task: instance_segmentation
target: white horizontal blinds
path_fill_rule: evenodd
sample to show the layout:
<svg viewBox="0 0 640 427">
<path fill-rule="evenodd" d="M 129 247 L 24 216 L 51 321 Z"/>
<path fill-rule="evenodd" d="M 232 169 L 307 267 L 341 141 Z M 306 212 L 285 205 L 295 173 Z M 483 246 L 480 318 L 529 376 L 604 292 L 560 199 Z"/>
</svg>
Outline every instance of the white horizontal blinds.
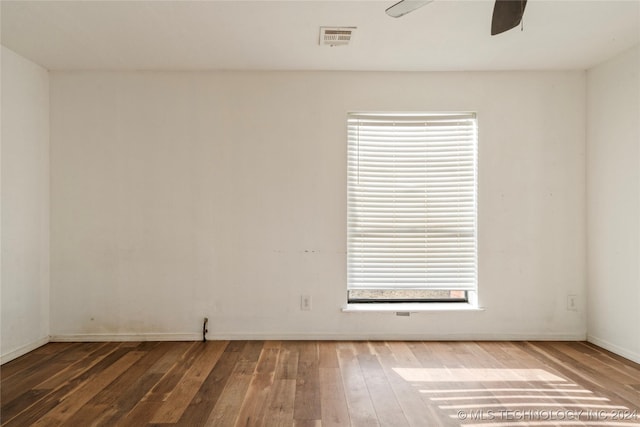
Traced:
<svg viewBox="0 0 640 427">
<path fill-rule="evenodd" d="M 476 148 L 477 132 L 475 115 L 470 113 L 456 114 L 398 115 L 350 114 L 348 118 L 348 287 L 352 289 L 435 289 L 474 290 L 476 286 Z"/>
</svg>

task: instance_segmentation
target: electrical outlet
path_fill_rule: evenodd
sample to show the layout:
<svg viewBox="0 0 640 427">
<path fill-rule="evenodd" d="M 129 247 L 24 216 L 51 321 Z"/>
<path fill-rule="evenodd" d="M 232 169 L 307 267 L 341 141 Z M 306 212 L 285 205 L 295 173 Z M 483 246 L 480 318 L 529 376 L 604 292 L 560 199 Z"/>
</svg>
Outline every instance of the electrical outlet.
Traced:
<svg viewBox="0 0 640 427">
<path fill-rule="evenodd" d="M 578 297 L 575 295 L 568 295 L 567 298 L 567 310 L 570 311 L 578 311 Z"/>
<path fill-rule="evenodd" d="M 302 295 L 301 298 L 301 310 L 306 311 L 310 311 L 312 308 L 312 301 L 311 296 L 307 295 Z"/>
</svg>

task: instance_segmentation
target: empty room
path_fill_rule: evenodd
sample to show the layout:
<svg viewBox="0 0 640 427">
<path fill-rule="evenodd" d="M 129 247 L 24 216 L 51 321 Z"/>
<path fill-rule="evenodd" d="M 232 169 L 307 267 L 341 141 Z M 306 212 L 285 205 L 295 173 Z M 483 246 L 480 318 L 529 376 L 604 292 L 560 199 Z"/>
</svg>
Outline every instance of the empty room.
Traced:
<svg viewBox="0 0 640 427">
<path fill-rule="evenodd" d="M 640 426 L 640 0 L 518 0 L 58 1 L 1 0 L 1 227 L 0 424 L 4 426 L 475 426 Z"/>
</svg>

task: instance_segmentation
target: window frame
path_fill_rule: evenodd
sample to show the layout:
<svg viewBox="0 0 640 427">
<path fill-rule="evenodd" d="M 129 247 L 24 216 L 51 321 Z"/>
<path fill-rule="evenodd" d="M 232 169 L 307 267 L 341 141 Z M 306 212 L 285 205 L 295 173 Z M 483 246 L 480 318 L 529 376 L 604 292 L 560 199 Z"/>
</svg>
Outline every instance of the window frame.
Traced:
<svg viewBox="0 0 640 427">
<path fill-rule="evenodd" d="M 420 112 L 408 111 L 404 112 L 347 112 L 347 181 L 347 217 L 347 304 L 385 304 L 398 305 L 418 303 L 418 304 L 453 303 L 477 306 L 478 270 L 478 247 L 477 243 L 478 233 L 478 147 L 479 143 L 478 126 L 478 117 L 476 112 Z M 473 161 L 468 170 L 472 172 L 473 178 L 473 206 L 472 210 L 473 220 L 473 271 L 472 286 L 467 285 L 459 289 L 448 288 L 443 290 L 460 291 L 464 292 L 464 298 L 459 297 L 439 298 L 428 297 L 392 298 L 350 298 L 351 291 L 366 289 L 356 286 L 352 286 L 351 280 L 352 276 L 352 233 L 351 226 L 352 198 L 350 181 L 354 172 L 350 158 L 352 154 L 352 137 L 349 132 L 351 120 L 365 117 L 397 117 L 400 121 L 406 117 L 412 118 L 419 117 L 428 120 L 443 117 L 454 120 L 459 117 L 472 122 L 473 131 L 471 152 Z M 403 291 L 403 286 L 385 288 L 375 288 L 379 290 L 386 290 Z M 439 291 L 435 286 L 425 286 L 425 291 Z M 358 179 L 360 179 L 360 153 L 358 153 Z M 425 173 L 429 173 L 429 168 L 425 167 Z M 412 291 L 419 289 L 411 286 Z"/>
</svg>

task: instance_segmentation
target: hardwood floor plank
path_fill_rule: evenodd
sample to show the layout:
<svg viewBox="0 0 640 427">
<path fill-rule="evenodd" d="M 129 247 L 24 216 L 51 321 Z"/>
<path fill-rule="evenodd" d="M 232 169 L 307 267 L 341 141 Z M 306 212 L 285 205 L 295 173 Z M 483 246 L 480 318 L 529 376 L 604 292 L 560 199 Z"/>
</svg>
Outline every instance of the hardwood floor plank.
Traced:
<svg viewBox="0 0 640 427">
<path fill-rule="evenodd" d="M 264 346 L 264 341 L 248 341 L 244 343 L 244 347 L 241 352 L 239 360 L 242 362 L 257 362 L 260 357 L 262 350 Z"/>
<path fill-rule="evenodd" d="M 409 424 L 401 408 L 376 355 L 370 354 L 360 354 L 357 356 L 361 369 L 367 373 L 364 377 L 379 423 L 385 426 L 408 426 Z"/>
<path fill-rule="evenodd" d="M 611 352 L 603 348 L 599 347 L 592 343 L 582 341 L 584 342 L 577 342 L 580 346 L 589 348 L 596 352 L 597 356 L 596 357 L 600 359 L 606 359 L 612 363 L 617 363 L 617 367 L 625 371 L 630 371 L 634 372 L 634 376 L 639 377 L 640 375 L 640 364 L 631 362 L 630 360 L 624 357 Z"/>
<path fill-rule="evenodd" d="M 72 392 L 61 398 L 60 402 L 48 414 L 32 424 L 34 426 L 50 426 L 59 425 L 66 421 L 82 408 L 90 401 L 118 378 L 136 362 L 146 354 L 143 352 L 137 351 L 128 352 L 105 369 L 94 376 L 86 379 L 77 389 L 72 390 Z"/>
<path fill-rule="evenodd" d="M 279 353 L 279 348 L 270 348 L 262 350 L 260 357 L 256 366 L 255 372 L 248 388 L 237 419 L 236 426 L 251 426 L 268 425 L 268 421 L 266 414 L 268 410 L 269 396 L 273 382 Z"/>
<path fill-rule="evenodd" d="M 79 360 L 33 388 L 24 393 L 17 398 L 3 403 L 2 408 L 2 420 L 9 420 L 27 408 L 33 405 L 52 391 L 71 379 L 95 365 L 116 348 L 111 345 L 102 345 L 95 348 L 97 346 L 88 346 L 87 349 L 95 349 L 95 351 L 87 353 L 83 358 L 84 352 L 77 352 Z"/>
<path fill-rule="evenodd" d="M 269 421 L 268 426 L 281 427 L 292 426 L 294 422 L 294 407 L 296 384 L 296 379 L 275 379 L 273 385 L 268 407 L 264 418 Z"/>
<path fill-rule="evenodd" d="M 442 365 L 438 358 L 435 357 L 433 343 L 431 342 L 427 343 L 421 342 L 411 342 L 407 344 L 407 345 L 412 352 L 420 363 L 422 368 L 441 368 Z"/>
<path fill-rule="evenodd" d="M 378 426 L 379 424 L 359 362 L 356 356 L 354 345 L 351 343 L 342 343 L 338 345 L 338 357 L 345 394 L 351 425 L 357 427 Z"/>
<path fill-rule="evenodd" d="M 88 404 L 82 408 L 83 410 L 79 411 L 67 420 L 59 424 L 63 427 L 76 427 L 80 426 L 95 427 L 105 425 L 103 421 L 106 418 L 110 418 L 117 413 L 117 409 L 107 404 Z"/>
<path fill-rule="evenodd" d="M 66 366 L 67 362 L 66 356 L 70 353 L 81 351 L 84 355 L 87 351 L 82 351 L 80 345 L 73 345 L 66 347 L 58 353 L 51 354 L 47 359 L 46 362 L 38 363 L 31 367 L 24 369 L 21 373 L 2 380 L 2 389 L 0 389 L 0 402 L 7 403 L 18 398 L 29 390 L 37 387 L 37 386 L 53 376 Z"/>
<path fill-rule="evenodd" d="M 237 369 L 239 365 L 237 363 L 232 371 L 225 387 L 204 424 L 206 426 L 222 426 L 227 427 L 234 426 L 238 417 L 241 407 L 253 376 L 244 373 L 244 368 L 241 370 Z"/>
<path fill-rule="evenodd" d="M 442 402 L 433 401 L 433 397 L 446 396 L 448 392 L 462 389 L 466 389 L 466 384 L 457 382 L 453 379 L 446 381 L 429 382 L 425 383 L 416 381 L 409 378 L 403 378 L 419 390 L 420 395 L 428 410 L 428 417 L 434 419 L 433 425 L 444 426 L 456 426 L 460 425 L 459 420 L 451 417 L 454 413 L 441 408 Z M 429 372 L 432 370 L 442 370 L 455 369 L 459 366 L 459 362 L 455 356 L 455 349 L 452 350 L 449 343 L 439 342 L 416 342 L 407 344 L 419 363 L 421 367 L 417 367 L 417 372 Z"/>
<path fill-rule="evenodd" d="M 166 342 L 144 342 L 135 347 L 134 351 L 140 352 L 144 355 L 126 371 L 94 397 L 86 406 L 78 411 L 69 421 L 87 418 L 84 412 L 90 411 L 92 406 L 100 406 L 105 405 L 110 408 L 108 412 L 92 418 L 96 425 L 112 426 L 117 421 L 127 414 L 157 382 L 163 375 L 156 373 L 149 373 L 150 368 L 167 352 L 171 344 Z"/>
<path fill-rule="evenodd" d="M 190 346 L 186 347 L 184 353 L 175 353 L 178 358 L 169 369 L 162 379 L 151 389 L 143 399 L 146 401 L 159 402 L 164 402 L 172 392 L 187 370 L 201 354 L 204 350 L 204 346 L 199 345 L 199 342 L 193 342 Z M 163 359 L 168 356 L 165 354 L 156 364 L 164 363 Z"/>
<path fill-rule="evenodd" d="M 299 360 L 310 362 L 319 362 L 320 353 L 319 346 L 321 342 L 317 341 L 298 341 Z"/>
<path fill-rule="evenodd" d="M 239 412 L 235 425 L 238 427 L 261 426 L 266 424 L 265 414 L 267 413 L 268 398 L 273 382 L 273 375 L 267 374 L 260 374 L 256 373 L 251 380 Z"/>
<path fill-rule="evenodd" d="M 257 359 L 249 355 L 255 354 L 255 346 L 246 341 L 232 341 L 224 354 L 229 353 L 229 357 L 235 356 L 236 362 L 226 384 L 205 423 L 206 426 L 234 426 L 238 418 L 239 412 L 256 368 Z"/>
<path fill-rule="evenodd" d="M 339 368 L 339 364 L 338 359 L 336 341 L 323 341 L 318 343 L 319 349 L 319 368 Z"/>
<path fill-rule="evenodd" d="M 120 349 L 118 344 L 112 344 L 115 350 L 102 360 L 87 370 L 81 373 L 61 386 L 47 394 L 42 398 L 13 418 L 3 418 L 2 425 L 11 425 L 20 426 L 31 425 L 36 422 L 51 410 L 57 407 L 58 403 L 68 395 L 72 395 L 78 387 L 93 377 L 100 374 L 115 362 L 128 353 L 128 349 Z"/>
<path fill-rule="evenodd" d="M 573 359 L 579 361 L 585 365 L 589 366 L 601 374 L 622 384 L 632 384 L 640 381 L 640 369 L 635 369 L 627 365 L 621 365 L 603 354 L 596 351 L 590 347 L 579 344 L 581 343 L 566 342 L 561 343 L 557 343 L 556 347 L 565 353 Z M 601 355 L 606 357 L 600 357 Z"/>
<path fill-rule="evenodd" d="M 228 342 L 223 343 L 218 343 L 219 349 L 215 356 L 216 361 L 206 378 L 184 412 L 178 423 L 180 425 L 191 426 L 189 425 L 200 426 L 204 425 L 209 416 L 226 386 L 237 361 L 239 353 L 232 351 L 224 351 L 228 346 Z"/>
<path fill-rule="evenodd" d="M 319 369 L 319 380 L 321 404 L 321 415 L 322 425 L 326 427 L 336 426 L 334 427 L 350 425 L 350 420 L 341 373 L 339 367 L 325 367 Z"/>
<path fill-rule="evenodd" d="M 321 406 L 319 388 L 319 355 L 317 341 L 304 341 L 299 344 L 299 349 L 298 364 L 296 382 L 296 391 L 294 405 L 294 421 L 304 421 L 319 420 L 321 416 Z"/>
<path fill-rule="evenodd" d="M 263 374 L 274 375 L 276 368 L 279 356 L 280 350 L 279 348 L 264 348 L 261 353 L 256 366 L 255 373 L 258 374 Z"/>
<path fill-rule="evenodd" d="M 299 357 L 299 352 L 296 347 L 292 342 L 284 342 L 282 344 L 279 356 L 278 366 L 275 375 L 275 379 L 295 379 L 297 376 L 298 361 Z"/>
<path fill-rule="evenodd" d="M 479 346 L 475 343 L 462 343 L 458 346 L 456 342 L 456 347 L 461 347 L 456 359 L 467 369 L 473 369 L 479 372 L 495 372 L 504 373 L 490 382 L 481 380 L 465 381 L 466 388 L 458 393 L 436 396 L 432 396 L 442 408 L 447 406 L 452 416 L 460 410 L 472 411 L 477 410 L 489 410 L 499 414 L 503 411 L 510 409 L 510 404 L 534 405 L 525 407 L 535 411 L 549 408 L 541 406 L 546 403 L 544 393 L 533 393 L 528 390 L 543 390 L 547 388 L 536 382 L 534 377 L 530 378 L 525 374 L 520 381 L 512 381 L 509 377 L 517 377 L 518 372 L 527 372 L 531 365 L 529 360 L 522 360 L 512 355 L 514 350 L 508 344 L 504 345 L 497 343 L 483 343 Z M 501 358 L 494 357 L 498 353 Z M 502 347 L 506 350 L 500 353 Z M 518 396 L 522 398 L 512 399 Z M 503 376 L 504 380 L 499 379 Z"/>
<path fill-rule="evenodd" d="M 238 363 L 236 370 L 238 374 L 251 375 L 254 373 L 264 341 L 243 341 L 236 344 L 243 346 L 239 352 Z"/>
<path fill-rule="evenodd" d="M 32 389 L 25 392 L 23 394 L 2 406 L 2 411 L 0 415 L 0 423 L 4 423 L 14 418 L 19 414 L 38 402 L 51 392 L 51 390 L 39 388 L 41 389 Z"/>
<path fill-rule="evenodd" d="M 2 379 L 3 383 L 13 376 L 19 373 L 25 377 L 25 370 L 36 370 L 47 363 L 53 357 L 71 347 L 78 347 L 78 343 L 48 343 L 48 344 L 40 347 L 22 356 L 0 366 L 0 376 Z"/>
<path fill-rule="evenodd" d="M 149 369 L 148 373 L 160 373 L 165 374 L 182 361 L 184 356 L 195 346 L 199 344 L 199 342 L 166 342 L 165 344 L 168 348 L 161 358 L 152 365 Z"/>
<path fill-rule="evenodd" d="M 166 353 L 149 369 L 149 373 L 165 373 L 162 378 L 142 399 L 126 416 L 117 422 L 116 427 L 138 427 L 147 423 L 162 406 L 167 397 L 187 370 L 193 364 L 193 360 L 205 349 L 199 342 L 181 342 L 179 343 L 173 343 L 173 348 Z"/>
<path fill-rule="evenodd" d="M 209 341 L 200 344 L 203 348 L 202 352 L 197 357 L 165 401 L 164 404 L 154 415 L 151 422 L 156 423 L 177 423 L 217 361 L 222 351 L 219 344 L 215 342 Z"/>
<path fill-rule="evenodd" d="M 114 424 L 115 427 L 137 427 L 147 425 L 149 421 L 160 408 L 163 402 L 143 400 L 138 403 L 128 414 L 118 420 Z"/>
<path fill-rule="evenodd" d="M 265 418 L 269 423 L 266 425 L 279 427 L 292 426 L 294 421 L 294 402 L 295 402 L 297 366 L 299 357 L 299 347 L 297 343 L 285 342 L 281 342 L 273 372 L 273 382 L 271 386 L 271 391 L 266 409 Z"/>
<path fill-rule="evenodd" d="M 421 391 L 416 385 L 409 382 L 402 378 L 397 370 L 405 368 L 414 369 L 421 369 L 422 367 L 420 363 L 406 343 L 400 342 L 382 343 L 374 343 L 373 351 L 377 354 L 385 375 L 408 423 L 411 426 L 419 427 L 431 425 L 436 425 L 441 426 L 445 425 L 437 414 L 435 409 L 427 404 L 423 398 Z"/>
<path fill-rule="evenodd" d="M 117 348 L 113 343 L 95 343 L 97 344 L 86 348 L 94 350 L 88 353 L 83 357 L 80 352 L 76 358 L 77 361 L 69 363 L 66 367 L 58 372 L 35 387 L 35 389 L 45 389 L 52 390 L 58 387 L 77 375 L 79 373 L 93 366 Z"/>
<path fill-rule="evenodd" d="M 263 349 L 273 349 L 275 348 L 280 349 L 282 346 L 282 341 L 280 340 L 266 340 L 268 341 L 264 341 Z"/>
<path fill-rule="evenodd" d="M 322 427 L 322 421 L 320 420 L 294 420 L 293 425 L 293 427 Z"/>
<path fill-rule="evenodd" d="M 182 343 L 158 342 L 96 343 L 45 346 L 8 364 L 9 377 L 0 376 L 0 387 L 11 400 L 0 402 L 1 427 L 48 426 L 110 426 L 123 427 L 156 426 L 218 427 L 265 426 L 434 426 L 496 425 L 502 427 L 520 425 L 560 425 L 562 420 L 510 419 L 504 415 L 504 411 L 590 411 L 591 417 L 574 420 L 575 425 L 615 425 L 621 427 L 640 424 L 640 365 L 584 342 L 424 342 L 213 341 Z M 628 420 L 594 419 L 592 415 L 602 411 L 627 411 Z M 477 418 L 480 411 L 493 411 L 494 419 Z M 471 417 L 465 420 L 457 418 L 460 411 Z"/>
<path fill-rule="evenodd" d="M 546 343 L 543 345 L 528 342 L 520 344 L 535 350 L 535 354 L 546 363 L 552 366 L 566 377 L 579 384 L 583 384 L 590 390 L 596 391 L 600 394 L 606 396 L 611 400 L 612 404 L 617 404 L 632 408 L 636 405 L 640 408 L 640 404 L 634 403 L 640 398 L 639 394 L 634 392 L 629 388 L 613 380 L 592 367 L 576 360 L 572 358 L 558 349 L 555 343 Z"/>
</svg>

